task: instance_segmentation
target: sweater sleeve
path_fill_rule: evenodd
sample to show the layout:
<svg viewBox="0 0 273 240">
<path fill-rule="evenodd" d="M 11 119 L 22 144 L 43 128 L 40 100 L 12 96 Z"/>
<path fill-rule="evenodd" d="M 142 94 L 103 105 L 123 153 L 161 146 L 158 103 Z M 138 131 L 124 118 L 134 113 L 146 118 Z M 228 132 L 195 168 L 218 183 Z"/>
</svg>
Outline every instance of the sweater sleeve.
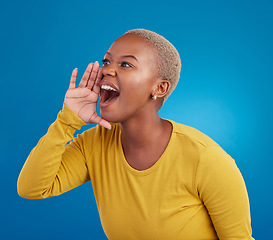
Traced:
<svg viewBox="0 0 273 240">
<path fill-rule="evenodd" d="M 82 140 L 79 136 L 72 141 L 74 132 L 85 124 L 74 112 L 64 105 L 62 110 L 59 113 L 56 120 L 49 128 L 46 134 L 41 138 L 28 157 L 20 173 L 17 184 L 18 194 L 22 197 L 32 199 L 38 199 L 50 197 L 58 195 L 82 184 L 89 180 L 89 176 L 84 153 Z M 67 144 L 70 140 L 71 142 Z"/>
<path fill-rule="evenodd" d="M 196 176 L 196 185 L 199 195 L 207 209 L 211 218 L 219 239 L 224 240 L 234 240 L 238 239 L 243 240 L 247 240 L 254 239 L 250 236 L 252 235 L 249 200 L 245 184 L 242 176 L 233 159 L 219 146 L 213 146 L 207 148 L 203 153 L 201 158 L 199 164 Z"/>
</svg>

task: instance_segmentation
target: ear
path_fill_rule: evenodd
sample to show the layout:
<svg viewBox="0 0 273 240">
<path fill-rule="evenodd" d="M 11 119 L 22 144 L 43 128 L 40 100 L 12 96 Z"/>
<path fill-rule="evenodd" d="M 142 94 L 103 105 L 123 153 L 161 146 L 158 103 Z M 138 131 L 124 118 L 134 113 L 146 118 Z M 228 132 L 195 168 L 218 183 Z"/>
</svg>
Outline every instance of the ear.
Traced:
<svg viewBox="0 0 273 240">
<path fill-rule="evenodd" d="M 153 90 L 152 96 L 156 95 L 159 98 L 161 98 L 165 96 L 168 92 L 170 88 L 170 82 L 166 80 L 158 80 L 158 81 L 155 86 L 154 91 Z"/>
</svg>

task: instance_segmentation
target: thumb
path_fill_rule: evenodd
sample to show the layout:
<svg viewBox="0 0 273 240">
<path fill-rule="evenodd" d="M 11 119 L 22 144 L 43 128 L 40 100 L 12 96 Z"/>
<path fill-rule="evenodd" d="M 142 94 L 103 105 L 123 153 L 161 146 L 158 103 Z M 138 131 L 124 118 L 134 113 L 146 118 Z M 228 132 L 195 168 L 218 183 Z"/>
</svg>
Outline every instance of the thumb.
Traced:
<svg viewBox="0 0 273 240">
<path fill-rule="evenodd" d="M 111 128 L 111 124 L 107 121 L 103 119 L 97 115 L 96 115 L 92 121 L 91 122 L 95 123 L 110 130 Z"/>
<path fill-rule="evenodd" d="M 98 124 L 101 126 L 106 128 L 110 130 L 111 128 L 111 124 L 107 121 L 103 119 L 101 119 L 101 120 Z"/>
</svg>

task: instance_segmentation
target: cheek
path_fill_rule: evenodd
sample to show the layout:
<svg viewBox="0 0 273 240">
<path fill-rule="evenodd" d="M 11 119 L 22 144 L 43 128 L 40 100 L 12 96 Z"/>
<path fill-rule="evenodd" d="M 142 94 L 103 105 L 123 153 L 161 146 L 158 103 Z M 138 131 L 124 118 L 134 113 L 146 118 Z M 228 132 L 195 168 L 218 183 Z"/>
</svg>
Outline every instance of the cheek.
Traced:
<svg viewBox="0 0 273 240">
<path fill-rule="evenodd" d="M 152 86 L 153 85 L 156 78 L 155 77 L 153 72 L 146 68 L 144 68 L 140 70 L 139 69 L 138 73 L 132 76 L 132 81 L 135 88 L 141 88 L 143 90 L 149 89 L 150 90 Z"/>
<path fill-rule="evenodd" d="M 136 99 L 140 100 L 141 98 L 145 99 L 149 97 L 155 80 L 154 74 L 152 74 L 150 70 L 149 72 L 147 69 L 143 68 L 144 69 L 138 69 L 138 71 L 133 71 L 129 73 L 122 75 L 122 79 L 120 76 L 121 86 L 121 90 L 123 93 L 123 97 L 131 99 Z"/>
<path fill-rule="evenodd" d="M 148 95 L 149 95 L 150 91 L 150 87 L 145 78 L 141 77 L 142 78 L 134 78 L 130 79 L 130 84 L 127 84 L 126 89 L 126 91 L 130 97 L 135 98 L 142 98 Z"/>
<path fill-rule="evenodd" d="M 120 76 L 121 88 L 122 91 L 127 94 L 130 93 L 134 92 L 140 88 L 141 88 L 144 86 L 142 82 L 142 78 L 141 75 L 135 72 L 129 72 L 131 73 L 123 74 L 124 75 Z"/>
</svg>

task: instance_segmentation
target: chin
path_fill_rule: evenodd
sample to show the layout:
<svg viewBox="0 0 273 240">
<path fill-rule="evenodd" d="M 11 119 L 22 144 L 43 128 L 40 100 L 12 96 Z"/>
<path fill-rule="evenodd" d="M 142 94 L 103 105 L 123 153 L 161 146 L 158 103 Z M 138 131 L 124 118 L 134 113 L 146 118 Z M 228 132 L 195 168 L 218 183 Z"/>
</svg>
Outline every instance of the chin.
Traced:
<svg viewBox="0 0 273 240">
<path fill-rule="evenodd" d="M 118 117 L 113 114 L 113 113 L 109 111 L 101 110 L 100 113 L 102 118 L 107 121 L 113 123 L 118 123 L 120 122 Z"/>
</svg>

